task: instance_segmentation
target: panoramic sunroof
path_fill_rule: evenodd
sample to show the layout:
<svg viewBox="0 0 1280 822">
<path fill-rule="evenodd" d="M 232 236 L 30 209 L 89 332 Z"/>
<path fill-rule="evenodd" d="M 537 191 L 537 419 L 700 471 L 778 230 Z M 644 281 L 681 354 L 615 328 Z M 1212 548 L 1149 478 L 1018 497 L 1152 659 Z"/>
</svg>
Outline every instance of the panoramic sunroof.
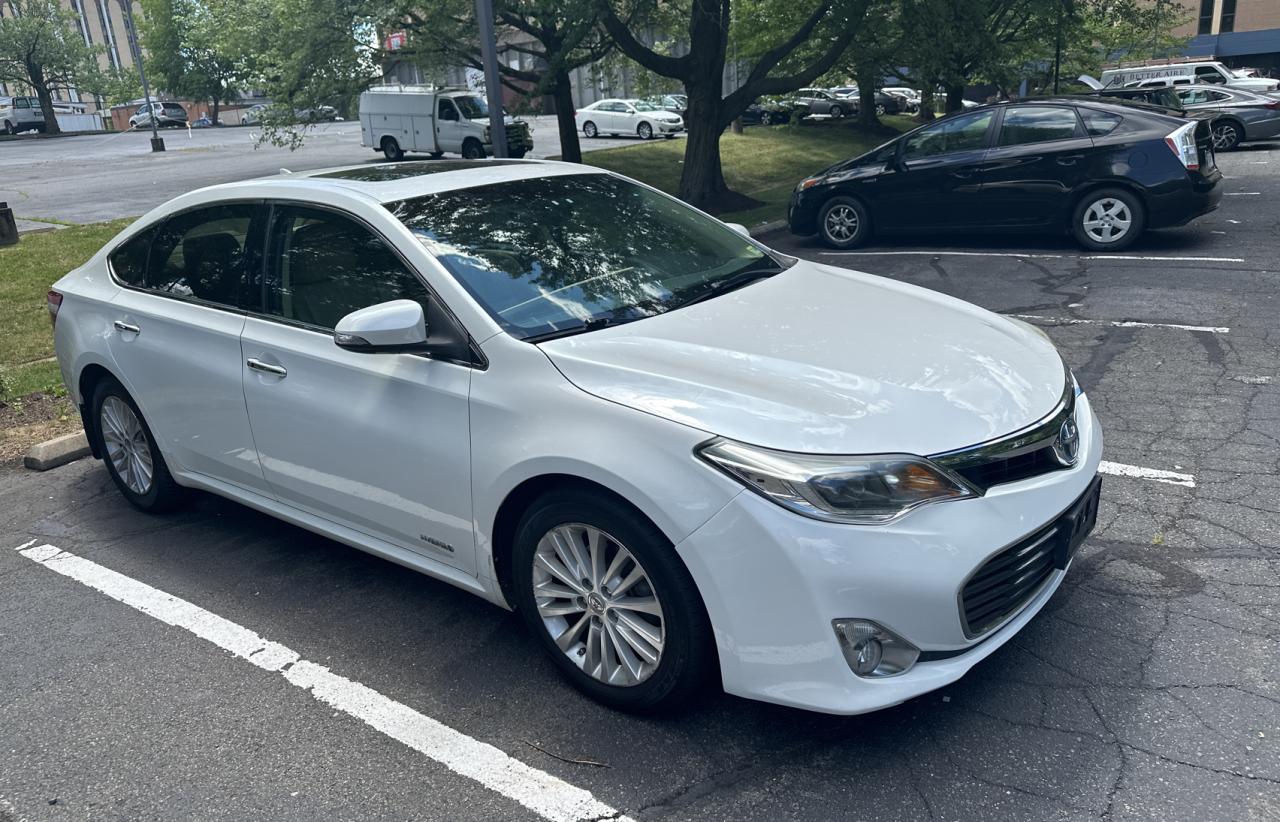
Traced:
<svg viewBox="0 0 1280 822">
<path fill-rule="evenodd" d="M 496 159 L 498 160 L 455 160 L 407 162 L 380 164 L 360 168 L 348 169 L 313 175 L 317 178 L 328 178 L 350 180 L 364 182 L 387 182 L 431 174 L 487 167 L 497 164 L 506 164 L 520 161 Z"/>
</svg>

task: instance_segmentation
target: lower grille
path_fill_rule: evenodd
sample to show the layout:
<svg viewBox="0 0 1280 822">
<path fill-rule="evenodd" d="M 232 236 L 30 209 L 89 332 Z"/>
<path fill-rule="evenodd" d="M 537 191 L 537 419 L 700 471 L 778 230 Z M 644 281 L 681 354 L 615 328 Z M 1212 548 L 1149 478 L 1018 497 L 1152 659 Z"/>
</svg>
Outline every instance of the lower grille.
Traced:
<svg viewBox="0 0 1280 822">
<path fill-rule="evenodd" d="M 1058 527 L 1056 523 L 1046 527 L 999 553 L 982 565 L 964 585 L 961 595 L 961 608 L 965 633 L 970 639 L 979 636 L 997 625 L 1024 605 L 1054 572 L 1054 549 L 1057 541 Z"/>
</svg>

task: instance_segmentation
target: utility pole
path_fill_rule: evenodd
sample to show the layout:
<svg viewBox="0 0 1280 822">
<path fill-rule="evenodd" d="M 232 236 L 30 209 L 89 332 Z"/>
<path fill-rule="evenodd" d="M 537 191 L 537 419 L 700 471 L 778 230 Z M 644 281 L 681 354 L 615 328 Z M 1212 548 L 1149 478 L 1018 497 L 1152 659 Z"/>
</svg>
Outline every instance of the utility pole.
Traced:
<svg viewBox="0 0 1280 822">
<path fill-rule="evenodd" d="M 497 60 L 493 5 L 491 0 L 476 0 L 476 12 L 479 30 L 479 39 L 484 67 L 487 101 L 489 110 L 490 132 L 494 157 L 506 158 L 508 154 L 506 131 L 503 113 L 501 84 Z"/>
<path fill-rule="evenodd" d="M 152 133 L 151 146 L 153 152 L 165 152 L 165 142 L 158 134 L 156 118 L 146 76 L 131 7 L 131 0 L 119 0 L 126 20 L 130 50 L 139 72 L 144 94 L 144 98 Z"/>
</svg>

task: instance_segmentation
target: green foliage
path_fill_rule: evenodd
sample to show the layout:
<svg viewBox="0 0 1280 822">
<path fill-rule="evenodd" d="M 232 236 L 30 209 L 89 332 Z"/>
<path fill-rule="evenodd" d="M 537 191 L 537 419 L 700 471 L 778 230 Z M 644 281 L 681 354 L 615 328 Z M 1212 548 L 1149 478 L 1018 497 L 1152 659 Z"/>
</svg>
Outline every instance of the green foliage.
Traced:
<svg viewBox="0 0 1280 822">
<path fill-rule="evenodd" d="M 74 15 L 55 0 L 5 0 L 5 13 L 0 19 L 0 81 L 31 89 L 39 98 L 52 134 L 58 132 L 51 105 L 52 89 L 71 85 L 90 88 L 97 84 L 99 69 L 95 58 L 99 50 L 85 44 Z"/>
<path fill-rule="evenodd" d="M 142 0 L 145 14 L 141 29 L 143 44 L 147 53 L 147 68 L 155 84 L 172 94 L 193 99 L 211 101 L 215 107 L 236 97 L 248 75 L 251 58 L 244 48 L 240 30 L 245 15 L 243 6 L 230 0 Z"/>
</svg>

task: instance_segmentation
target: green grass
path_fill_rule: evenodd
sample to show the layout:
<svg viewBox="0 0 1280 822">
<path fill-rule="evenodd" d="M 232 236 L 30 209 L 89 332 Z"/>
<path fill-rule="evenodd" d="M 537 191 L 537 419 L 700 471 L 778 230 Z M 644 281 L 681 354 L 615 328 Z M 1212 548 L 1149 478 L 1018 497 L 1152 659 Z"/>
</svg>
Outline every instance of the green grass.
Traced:
<svg viewBox="0 0 1280 822">
<path fill-rule="evenodd" d="M 741 136 L 726 132 L 721 139 L 721 156 L 726 181 L 732 190 L 761 201 L 761 205 L 747 210 L 720 214 L 722 219 L 752 226 L 784 218 L 787 200 L 797 183 L 805 177 L 837 162 L 860 154 L 915 126 L 908 116 L 883 117 L 884 128 L 873 133 L 861 129 L 852 121 L 823 122 L 817 121 L 773 127 L 748 127 Z M 583 162 L 633 177 L 671 194 L 677 193 L 683 163 L 684 140 L 665 140 L 620 148 L 585 153 Z"/>
<path fill-rule="evenodd" d="M 46 295 L 50 285 L 70 270 L 80 265 L 132 220 L 126 219 L 105 223 L 70 227 L 55 231 L 24 235 L 17 245 L 0 248 L 0 327 L 6 332 L 0 338 L 0 401 L 4 402 L 38 391 L 58 393 L 62 390 L 56 362 L 40 362 L 54 355 L 51 330 L 46 305 Z"/>
</svg>

